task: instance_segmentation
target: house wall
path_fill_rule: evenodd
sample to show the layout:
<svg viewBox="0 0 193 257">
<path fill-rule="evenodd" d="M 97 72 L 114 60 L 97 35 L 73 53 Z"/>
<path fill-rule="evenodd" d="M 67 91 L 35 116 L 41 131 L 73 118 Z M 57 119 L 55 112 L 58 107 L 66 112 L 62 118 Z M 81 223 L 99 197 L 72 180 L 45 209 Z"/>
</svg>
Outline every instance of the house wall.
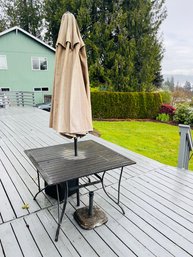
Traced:
<svg viewBox="0 0 193 257">
<path fill-rule="evenodd" d="M 12 90 L 32 91 L 36 88 L 48 87 L 50 91 L 46 92 L 39 92 L 36 94 L 37 102 L 43 101 L 43 94 L 52 94 L 52 90 L 54 71 L 54 62 L 55 52 L 33 39 L 18 30 L 15 30 L 0 37 L 0 55 L 6 55 L 7 59 L 8 70 L 0 70 L 0 87 L 8 87 Z M 46 57 L 48 64 L 48 70 L 32 70 L 31 57 Z"/>
</svg>

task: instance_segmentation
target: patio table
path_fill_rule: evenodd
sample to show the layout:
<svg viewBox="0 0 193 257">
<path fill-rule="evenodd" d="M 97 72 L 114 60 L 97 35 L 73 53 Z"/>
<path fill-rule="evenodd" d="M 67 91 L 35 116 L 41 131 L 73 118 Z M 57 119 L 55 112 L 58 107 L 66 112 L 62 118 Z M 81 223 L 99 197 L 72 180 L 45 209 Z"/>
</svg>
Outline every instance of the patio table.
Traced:
<svg viewBox="0 0 193 257">
<path fill-rule="evenodd" d="M 64 193 L 64 201 L 61 213 L 60 215 L 59 206 L 60 203 L 59 198 L 59 192 L 58 195 L 58 224 L 56 232 L 55 241 L 57 241 L 62 220 L 64 215 L 67 202 L 68 194 L 68 181 L 72 179 L 78 179 L 86 176 L 95 175 L 98 180 L 92 181 L 88 180 L 88 183 L 82 184 L 77 187 L 78 188 L 86 186 L 95 184 L 101 182 L 104 191 L 112 200 L 118 204 L 124 214 L 123 208 L 119 205 L 120 199 L 120 188 L 123 169 L 126 166 L 130 165 L 135 164 L 135 162 L 103 145 L 91 140 L 83 141 L 78 143 L 78 156 L 74 156 L 74 147 L 73 143 L 63 144 L 27 150 L 25 152 L 36 168 L 38 176 L 38 186 L 39 190 L 34 197 L 35 200 L 38 194 L 46 188 L 41 189 L 39 175 L 40 175 L 47 184 L 47 186 L 56 185 L 57 191 L 58 193 L 58 185 L 62 186 Z M 111 170 L 120 168 L 120 174 L 118 184 L 118 197 L 116 202 L 108 193 L 105 188 L 104 182 L 105 172 Z"/>
</svg>

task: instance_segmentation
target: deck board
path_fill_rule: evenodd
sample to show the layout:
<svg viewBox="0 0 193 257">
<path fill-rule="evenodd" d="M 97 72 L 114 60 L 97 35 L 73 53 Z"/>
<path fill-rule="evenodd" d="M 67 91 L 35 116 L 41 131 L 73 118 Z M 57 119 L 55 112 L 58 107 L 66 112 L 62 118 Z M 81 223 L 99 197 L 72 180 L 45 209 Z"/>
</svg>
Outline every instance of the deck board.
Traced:
<svg viewBox="0 0 193 257">
<path fill-rule="evenodd" d="M 0 198 L 1 214 L 1 219 L 0 223 L 2 223 L 13 219 L 17 217 L 16 216 L 12 207 L 8 198 L 7 193 L 1 180 L 0 181 Z"/>
<path fill-rule="evenodd" d="M 108 222 L 104 225 L 89 231 L 81 229 L 74 219 L 73 214 L 77 207 L 75 195 L 69 197 L 69 201 L 59 237 L 58 243 L 54 241 L 55 232 L 57 223 L 57 210 L 56 201 L 42 193 L 38 194 L 37 201 L 33 201 L 33 196 L 37 191 L 37 175 L 34 167 L 23 151 L 27 149 L 67 143 L 72 141 L 61 136 L 49 127 L 49 113 L 33 108 L 11 107 L 7 109 L 0 108 L 0 242 L 0 256 L 5 257 L 40 257 L 66 256 L 73 257 L 81 256 L 85 257 L 104 256 L 114 257 L 115 256 L 126 257 L 130 256 L 149 257 L 169 257 L 173 256 L 180 257 L 193 256 L 193 172 L 178 169 L 174 167 L 168 166 L 118 146 L 92 135 L 88 135 L 80 140 L 93 140 L 106 146 L 137 162 L 137 164 L 124 168 L 121 186 L 121 203 L 125 210 L 126 214 L 122 214 L 119 207 L 109 199 L 103 191 L 100 184 L 80 189 L 81 206 L 89 205 L 88 192 L 94 190 L 94 203 L 100 207 L 108 216 Z M 105 180 L 106 189 L 112 196 L 116 197 L 120 168 L 106 173 Z M 29 209 L 21 208 L 25 203 L 29 204 Z M 88 178 L 82 178 L 79 183 L 84 183 Z M 41 186 L 45 185 L 42 178 Z M 93 175 L 90 180 L 96 180 Z"/>
<path fill-rule="evenodd" d="M 16 219 L 18 220 L 14 220 L 11 224 L 19 245 L 20 245 L 24 256 L 36 257 L 40 257 L 42 256 L 40 252 L 39 248 L 36 243 L 33 237 L 29 231 L 29 229 L 24 219 Z M 22 230 L 22 234 L 21 232 Z"/>
<path fill-rule="evenodd" d="M 19 244 L 12 229 L 12 225 L 8 223 L 5 223 L 1 225 L 0 230 L 0 234 L 2 249 L 4 250 L 5 254 L 6 257 L 11 257 L 15 256 L 19 257 L 23 257 L 23 255 Z"/>
</svg>

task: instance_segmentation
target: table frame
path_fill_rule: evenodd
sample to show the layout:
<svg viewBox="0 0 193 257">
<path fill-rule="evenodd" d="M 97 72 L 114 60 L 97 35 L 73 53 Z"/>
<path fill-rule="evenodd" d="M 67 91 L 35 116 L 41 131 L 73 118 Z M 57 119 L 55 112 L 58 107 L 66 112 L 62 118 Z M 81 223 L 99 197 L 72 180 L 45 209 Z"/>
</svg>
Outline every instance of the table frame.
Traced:
<svg viewBox="0 0 193 257">
<path fill-rule="evenodd" d="M 66 208 L 69 188 L 68 187 L 68 180 L 75 178 L 88 177 L 88 183 L 84 183 L 84 184 L 73 187 L 71 190 L 77 189 L 79 193 L 80 188 L 100 183 L 102 184 L 102 187 L 106 195 L 115 203 L 119 206 L 123 214 L 125 214 L 123 207 L 120 204 L 120 191 L 122 175 L 124 167 L 130 165 L 135 164 L 135 162 L 104 146 L 94 141 L 88 140 L 90 141 L 83 141 L 78 144 L 82 147 L 85 145 L 88 149 L 86 151 L 87 156 L 85 158 L 89 159 L 89 158 L 93 157 L 89 150 L 89 145 L 93 149 L 99 149 L 100 155 L 95 157 L 100 160 L 102 152 L 107 153 L 108 157 L 107 157 L 102 160 L 102 165 L 104 162 L 104 170 L 99 169 L 97 172 L 86 172 L 79 175 L 77 173 L 75 177 L 69 173 L 69 178 L 62 181 L 54 179 L 54 183 L 49 181 L 49 175 L 46 173 L 44 173 L 44 166 L 49 167 L 48 163 L 51 165 L 55 160 L 59 158 L 58 155 L 60 155 L 61 151 L 55 154 L 54 151 L 45 161 L 45 156 L 41 157 L 40 153 L 49 152 L 49 150 L 53 148 L 57 149 L 61 148 L 61 145 L 32 149 L 24 151 L 37 169 L 38 185 L 38 191 L 34 197 L 34 200 L 36 200 L 37 195 L 45 189 L 48 185 L 56 185 L 57 195 L 58 221 L 55 237 L 55 241 L 58 241 L 59 232 L 64 214 Z M 106 172 L 115 169 L 120 168 L 120 173 L 118 183 L 118 192 L 117 199 L 109 195 L 105 187 L 104 180 Z M 60 215 L 60 206 L 59 191 L 58 187 L 59 183 L 62 188 L 64 193 L 64 197 L 62 210 Z M 43 188 L 40 188 L 40 175 L 47 182 L 47 186 Z M 93 175 L 98 179 L 95 181 L 91 181 L 88 175 Z M 62 146 L 65 148 L 73 147 L 72 143 L 68 144 L 63 144 Z M 76 165 L 76 161 L 81 164 L 82 161 L 77 159 L 77 160 L 72 159 L 72 164 Z M 59 174 L 65 175 L 65 165 L 61 170 Z M 78 192 L 77 194 L 77 207 L 80 203 L 79 194 Z M 89 163 L 91 171 L 94 166 Z M 64 161 L 65 157 L 64 156 L 59 160 Z M 91 163 L 95 163 L 95 159 L 93 159 Z M 69 164 L 68 159 L 65 163 Z M 111 157 L 115 157 L 111 161 Z M 100 172 L 103 175 L 99 175 Z M 85 170 L 87 167 L 85 165 Z M 111 165 L 110 160 L 112 163 Z"/>
</svg>

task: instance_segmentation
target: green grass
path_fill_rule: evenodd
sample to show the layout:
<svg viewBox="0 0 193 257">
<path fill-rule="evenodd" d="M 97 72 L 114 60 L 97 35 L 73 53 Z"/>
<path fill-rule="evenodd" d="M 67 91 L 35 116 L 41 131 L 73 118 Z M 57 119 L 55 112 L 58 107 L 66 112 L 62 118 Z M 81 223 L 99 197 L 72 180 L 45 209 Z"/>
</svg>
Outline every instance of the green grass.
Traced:
<svg viewBox="0 0 193 257">
<path fill-rule="evenodd" d="M 179 134 L 179 130 L 178 126 L 174 126 L 166 124 L 156 122 L 142 121 L 118 121 L 114 122 L 98 121 L 94 121 L 94 127 L 101 135 L 101 137 L 107 140 L 116 144 L 124 147 L 132 151 L 143 155 L 160 162 L 166 164 L 177 167 L 178 156 L 179 142 L 180 139 Z M 189 164 L 189 169 L 193 171 L 193 161 L 192 158 Z"/>
</svg>

